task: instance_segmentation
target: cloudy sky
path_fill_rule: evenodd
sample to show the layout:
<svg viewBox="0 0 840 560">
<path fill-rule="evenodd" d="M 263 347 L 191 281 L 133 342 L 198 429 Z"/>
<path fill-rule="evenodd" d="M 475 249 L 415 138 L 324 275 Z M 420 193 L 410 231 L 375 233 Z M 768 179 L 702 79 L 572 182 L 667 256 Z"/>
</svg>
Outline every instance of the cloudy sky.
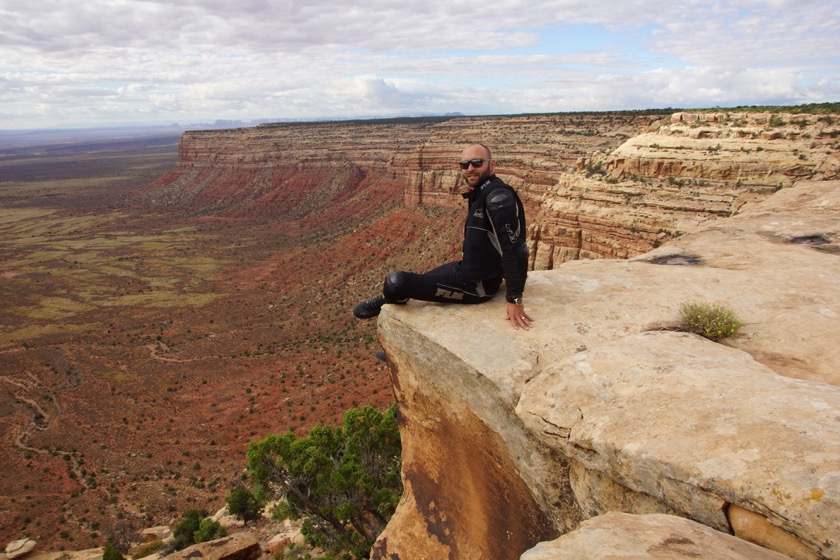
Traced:
<svg viewBox="0 0 840 560">
<path fill-rule="evenodd" d="M 0 4 L 0 129 L 189 123 L 256 119 L 369 117 L 450 113 L 479 114 L 794 104 L 840 101 L 840 2 L 834 0 L 443 0 L 4 0 Z"/>
</svg>

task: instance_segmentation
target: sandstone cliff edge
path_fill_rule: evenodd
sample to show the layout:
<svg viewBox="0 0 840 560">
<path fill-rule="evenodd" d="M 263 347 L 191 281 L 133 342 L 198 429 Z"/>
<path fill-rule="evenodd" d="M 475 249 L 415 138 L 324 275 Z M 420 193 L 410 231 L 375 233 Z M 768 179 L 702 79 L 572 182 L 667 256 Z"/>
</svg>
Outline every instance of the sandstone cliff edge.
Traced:
<svg viewBox="0 0 840 560">
<path fill-rule="evenodd" d="M 389 360 L 402 418 L 405 495 L 392 521 L 378 542 L 373 558 L 489 559 L 607 558 L 618 550 L 623 558 L 840 558 L 840 307 L 840 181 L 801 181 L 747 207 L 737 216 L 708 223 L 652 251 L 624 260 L 569 261 L 553 270 L 530 273 L 526 298 L 537 325 L 530 331 L 513 331 L 503 317 L 503 302 L 463 307 L 411 302 L 406 306 L 386 306 L 377 328 Z M 719 343 L 675 330 L 680 304 L 687 301 L 722 302 L 746 322 L 739 335 Z"/>
</svg>

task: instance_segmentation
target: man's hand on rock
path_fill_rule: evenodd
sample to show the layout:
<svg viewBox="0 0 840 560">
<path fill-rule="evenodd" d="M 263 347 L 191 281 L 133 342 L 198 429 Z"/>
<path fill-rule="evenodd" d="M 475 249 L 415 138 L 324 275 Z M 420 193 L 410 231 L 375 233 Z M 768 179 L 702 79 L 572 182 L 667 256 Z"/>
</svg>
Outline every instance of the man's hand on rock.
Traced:
<svg viewBox="0 0 840 560">
<path fill-rule="evenodd" d="M 507 303 L 506 308 L 507 318 L 511 323 L 515 329 L 519 329 L 520 327 L 526 330 L 530 329 L 532 318 L 525 312 L 524 305 L 518 305 L 514 303 Z"/>
</svg>

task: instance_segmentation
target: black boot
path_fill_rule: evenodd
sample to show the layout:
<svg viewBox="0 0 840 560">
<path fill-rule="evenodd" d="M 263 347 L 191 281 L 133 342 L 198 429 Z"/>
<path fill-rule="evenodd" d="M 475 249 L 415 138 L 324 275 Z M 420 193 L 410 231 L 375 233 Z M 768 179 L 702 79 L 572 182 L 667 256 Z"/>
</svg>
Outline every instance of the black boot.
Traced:
<svg viewBox="0 0 840 560">
<path fill-rule="evenodd" d="M 355 317 L 361 319 L 366 319 L 375 317 L 379 315 L 383 305 L 388 302 L 381 293 L 373 298 L 360 303 L 355 306 L 352 311 Z"/>
</svg>

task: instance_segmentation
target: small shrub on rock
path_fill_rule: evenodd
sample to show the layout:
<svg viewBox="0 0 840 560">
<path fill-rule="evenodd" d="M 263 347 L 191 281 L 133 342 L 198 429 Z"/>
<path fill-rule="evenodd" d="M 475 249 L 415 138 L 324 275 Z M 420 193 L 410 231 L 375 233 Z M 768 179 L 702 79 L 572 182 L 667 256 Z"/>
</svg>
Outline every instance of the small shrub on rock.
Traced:
<svg viewBox="0 0 840 560">
<path fill-rule="evenodd" d="M 129 550 L 129 555 L 135 560 L 147 557 L 166 548 L 166 544 L 162 539 L 157 539 L 153 541 L 139 545 Z"/>
<path fill-rule="evenodd" d="M 111 540 L 108 540 L 104 546 L 103 555 L 103 560 L 124 560 L 124 556 L 122 554 L 116 546 Z"/>
<path fill-rule="evenodd" d="M 261 518 L 262 503 L 250 490 L 241 487 L 234 489 L 228 499 L 227 503 L 230 513 L 240 519 L 246 524 L 250 521 L 256 520 Z"/>
<path fill-rule="evenodd" d="M 227 531 L 219 522 L 205 517 L 200 523 L 199 529 L 194 534 L 194 539 L 196 543 L 206 542 L 218 539 L 227 536 Z"/>
<path fill-rule="evenodd" d="M 191 509 L 184 511 L 181 522 L 176 527 L 173 533 L 174 538 L 169 547 L 174 551 L 182 550 L 196 543 L 194 535 L 200 528 L 201 520 L 206 516 L 206 512 L 198 510 Z"/>
<path fill-rule="evenodd" d="M 720 304 L 698 303 L 685 303 L 680 307 L 681 325 L 681 330 L 698 334 L 713 341 L 717 341 L 735 334 L 743 324 L 732 311 Z"/>
<path fill-rule="evenodd" d="M 260 441 L 251 441 L 248 450 L 248 467 L 258 497 L 264 499 L 281 498 L 271 513 L 280 519 L 304 519 L 301 529 L 307 544 L 325 550 L 325 558 L 352 559 L 368 558 L 373 544 L 394 512 L 403 490 L 400 474 L 401 458 L 400 436 L 396 416 L 396 405 L 392 405 L 387 411 L 381 412 L 370 406 L 345 411 L 343 426 L 335 428 L 316 424 L 305 437 L 299 437 L 290 431 L 283 435 L 271 435 Z"/>
</svg>

